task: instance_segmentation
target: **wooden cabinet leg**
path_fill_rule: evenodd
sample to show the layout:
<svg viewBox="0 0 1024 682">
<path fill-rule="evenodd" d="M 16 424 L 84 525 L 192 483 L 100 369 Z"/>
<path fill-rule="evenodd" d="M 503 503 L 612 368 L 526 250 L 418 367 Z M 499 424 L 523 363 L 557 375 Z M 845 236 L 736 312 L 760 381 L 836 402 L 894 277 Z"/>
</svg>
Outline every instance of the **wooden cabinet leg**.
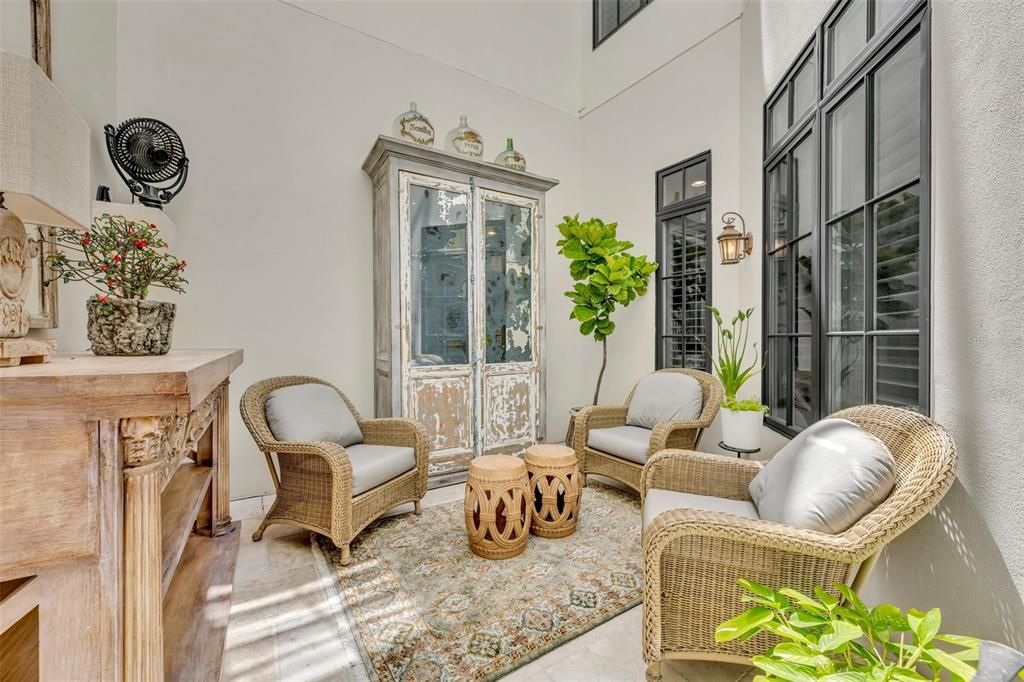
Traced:
<svg viewBox="0 0 1024 682">
<path fill-rule="evenodd" d="M 124 471 L 124 597 L 123 628 L 124 646 L 122 654 L 124 680 L 159 681 L 163 679 L 164 661 L 162 604 L 160 503 L 161 471 L 159 462 L 151 462 L 137 466 L 127 466 Z"/>
<path fill-rule="evenodd" d="M 229 382 L 224 380 L 219 389 L 220 393 L 211 427 L 213 478 L 211 484 L 211 501 L 212 535 L 217 536 L 230 532 L 232 528 L 232 520 L 230 515 L 229 426 L 230 417 Z"/>
</svg>

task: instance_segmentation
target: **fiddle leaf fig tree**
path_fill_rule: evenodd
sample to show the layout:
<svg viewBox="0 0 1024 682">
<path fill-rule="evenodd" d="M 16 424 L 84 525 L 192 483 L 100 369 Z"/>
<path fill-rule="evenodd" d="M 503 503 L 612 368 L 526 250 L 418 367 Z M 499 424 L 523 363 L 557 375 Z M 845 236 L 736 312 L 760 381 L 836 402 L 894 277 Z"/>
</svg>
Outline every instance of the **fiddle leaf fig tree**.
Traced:
<svg viewBox="0 0 1024 682">
<path fill-rule="evenodd" d="M 607 338 L 615 331 L 615 324 L 610 318 L 618 305 L 626 307 L 638 297 L 646 294 L 650 276 L 658 267 L 657 263 L 648 261 L 647 256 L 636 256 L 628 252 L 635 245 L 631 242 L 619 240 L 616 235 L 617 223 L 607 223 L 595 217 L 581 222 L 578 215 L 566 216 L 558 228 L 563 238 L 557 242 L 559 252 L 570 261 L 570 274 L 575 282 L 573 289 L 564 293 L 575 304 L 569 316 L 579 322 L 580 333 L 602 343 L 602 363 L 594 393 L 593 404 L 597 404 L 602 381 L 607 363 Z"/>
</svg>

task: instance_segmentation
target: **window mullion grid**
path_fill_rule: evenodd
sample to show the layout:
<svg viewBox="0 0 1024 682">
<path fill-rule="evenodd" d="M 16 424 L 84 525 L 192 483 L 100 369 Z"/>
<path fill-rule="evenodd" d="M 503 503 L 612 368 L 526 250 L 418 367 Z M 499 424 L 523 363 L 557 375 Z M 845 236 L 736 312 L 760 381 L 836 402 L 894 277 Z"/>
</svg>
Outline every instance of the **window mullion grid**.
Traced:
<svg viewBox="0 0 1024 682">
<path fill-rule="evenodd" d="M 863 223 L 864 227 L 865 312 L 864 323 L 865 337 L 864 341 L 865 355 L 865 365 L 864 378 L 865 382 L 864 399 L 870 403 L 875 403 L 875 340 L 871 332 L 875 331 L 876 287 L 877 274 L 876 261 L 876 238 L 873 205 L 866 198 L 874 194 L 874 168 L 875 164 L 874 151 L 875 127 L 876 123 L 874 115 L 874 78 L 870 70 L 864 75 L 863 84 L 865 96 L 865 170 L 865 199 Z M 874 2 L 868 2 L 869 14 Z"/>
</svg>

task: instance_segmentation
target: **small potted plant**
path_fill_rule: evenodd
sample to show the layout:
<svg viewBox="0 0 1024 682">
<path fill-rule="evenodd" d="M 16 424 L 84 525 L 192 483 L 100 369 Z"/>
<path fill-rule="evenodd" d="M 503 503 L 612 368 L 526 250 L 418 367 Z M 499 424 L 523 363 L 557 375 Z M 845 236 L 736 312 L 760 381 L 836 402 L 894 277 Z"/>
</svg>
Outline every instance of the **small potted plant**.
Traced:
<svg viewBox="0 0 1024 682">
<path fill-rule="evenodd" d="M 635 256 L 627 251 L 635 246 L 632 242 L 619 240 L 616 235 L 617 223 L 607 223 L 596 217 L 581 222 L 578 215 L 565 217 L 558 227 L 563 238 L 557 242 L 559 253 L 568 259 L 570 275 L 575 282 L 573 289 L 564 293 L 574 305 L 568 317 L 578 322 L 580 333 L 602 343 L 602 364 L 597 378 L 592 404 L 597 405 L 607 361 L 607 339 L 616 329 L 611 317 L 617 306 L 626 307 L 637 298 L 646 294 L 649 278 L 658 267 L 657 263 L 648 261 L 646 256 Z M 580 407 L 570 409 L 570 425 L 567 440 L 571 438 L 574 418 Z"/>
<path fill-rule="evenodd" d="M 747 346 L 750 318 L 754 312 L 753 308 L 738 311 L 726 328 L 718 308 L 708 306 L 716 325 L 718 339 L 717 354 L 705 346 L 714 370 L 723 386 L 724 397 L 721 403 L 723 441 L 733 447 L 746 450 L 756 450 L 760 448 L 762 423 L 767 409 L 757 398 L 738 399 L 737 394 L 748 379 L 760 372 L 756 343 L 753 349 L 753 358 L 747 364 Z"/>
<path fill-rule="evenodd" d="M 57 251 L 49 260 L 55 276 L 47 284 L 57 280 L 65 282 L 78 281 L 87 283 L 98 292 L 87 300 L 88 336 L 95 355 L 161 355 L 169 352 L 176 307 L 174 303 L 146 300 L 152 287 L 162 287 L 182 294 L 187 280 L 182 276 L 187 263 L 164 251 L 168 245 L 159 237 L 157 225 L 108 214 L 95 218 L 91 231 L 85 233 L 65 229 L 57 232 Z"/>
</svg>

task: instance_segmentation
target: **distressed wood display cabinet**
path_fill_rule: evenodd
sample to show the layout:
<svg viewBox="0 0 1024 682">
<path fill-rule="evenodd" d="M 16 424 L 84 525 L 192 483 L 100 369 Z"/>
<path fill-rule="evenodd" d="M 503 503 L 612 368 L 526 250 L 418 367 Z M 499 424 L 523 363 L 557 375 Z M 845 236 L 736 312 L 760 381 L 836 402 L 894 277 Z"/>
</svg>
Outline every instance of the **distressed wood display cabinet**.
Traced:
<svg viewBox="0 0 1024 682">
<path fill-rule="evenodd" d="M 543 270 L 544 194 L 557 184 L 555 180 L 388 137 L 378 137 L 363 165 L 373 184 L 375 407 L 377 416 L 408 416 L 423 422 L 432 439 L 429 467 L 430 488 L 465 479 L 471 458 L 485 454 L 517 454 L 544 437 Z"/>
<path fill-rule="evenodd" d="M 229 516 L 228 376 L 242 362 L 241 350 L 183 350 L 156 357 L 97 357 L 87 353 L 50 355 L 50 362 L 0 370 L 0 680 L 111 680 L 115 681 L 218 680 L 240 533 Z"/>
</svg>

